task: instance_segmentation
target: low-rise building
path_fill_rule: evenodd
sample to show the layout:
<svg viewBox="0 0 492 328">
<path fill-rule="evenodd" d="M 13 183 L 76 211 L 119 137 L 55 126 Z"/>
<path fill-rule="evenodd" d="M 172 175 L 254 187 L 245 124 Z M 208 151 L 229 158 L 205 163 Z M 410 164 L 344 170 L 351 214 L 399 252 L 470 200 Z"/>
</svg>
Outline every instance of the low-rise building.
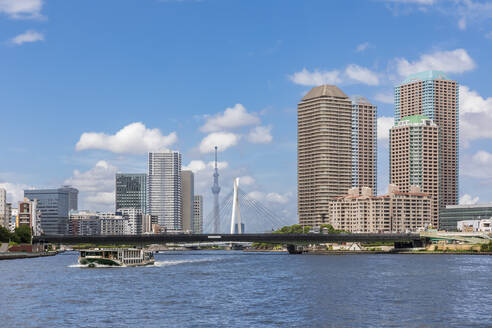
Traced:
<svg viewBox="0 0 492 328">
<path fill-rule="evenodd" d="M 135 235 L 140 234 L 142 234 L 143 230 L 144 211 L 140 208 L 122 208 L 117 210 L 117 213 L 122 215 L 123 217 L 128 218 L 129 222 L 129 234 Z"/>
<path fill-rule="evenodd" d="M 483 203 L 485 204 L 461 205 L 449 205 L 442 209 L 440 211 L 439 230 L 452 231 L 457 231 L 457 224 L 459 221 L 487 219 L 492 217 L 492 203 Z"/>
<path fill-rule="evenodd" d="M 17 228 L 23 225 L 26 225 L 30 227 L 33 235 L 36 236 L 40 235 L 42 233 L 41 224 L 41 214 L 37 206 L 38 204 L 36 199 L 32 201 L 25 197 L 23 201 L 19 202 L 18 207 L 18 214 L 16 218 L 16 223 L 15 227 Z"/>
<path fill-rule="evenodd" d="M 130 223 L 128 218 L 123 216 L 119 214 L 111 213 L 99 213 L 101 225 L 101 235 L 126 235 L 130 234 Z"/>
<path fill-rule="evenodd" d="M 467 232 L 492 232 L 492 218 L 488 219 L 474 220 L 468 220 L 458 221 L 457 224 L 457 229 L 458 231 Z"/>
<path fill-rule="evenodd" d="M 411 186 L 409 192 L 400 192 L 397 186 L 393 185 L 389 185 L 387 194 L 379 196 L 373 196 L 371 188 L 366 187 L 358 188 L 351 188 L 347 195 L 335 198 L 329 202 L 329 222 L 336 230 L 343 230 L 354 233 L 378 233 L 413 232 L 422 230 L 429 226 L 432 222 L 433 200 L 430 194 L 420 192 L 419 186 Z"/>
<path fill-rule="evenodd" d="M 99 213 L 95 212 L 87 211 L 70 211 L 69 215 L 68 232 L 69 235 L 80 235 L 84 236 L 91 235 L 99 235 L 101 232 L 101 227 Z"/>
</svg>

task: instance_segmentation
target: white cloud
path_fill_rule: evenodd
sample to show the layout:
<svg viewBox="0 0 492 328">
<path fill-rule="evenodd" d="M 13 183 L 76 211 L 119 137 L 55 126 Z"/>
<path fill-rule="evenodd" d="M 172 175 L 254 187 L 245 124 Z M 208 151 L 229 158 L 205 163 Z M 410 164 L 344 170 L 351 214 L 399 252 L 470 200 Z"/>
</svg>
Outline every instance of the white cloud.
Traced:
<svg viewBox="0 0 492 328">
<path fill-rule="evenodd" d="M 461 175 L 477 179 L 480 179 L 480 183 L 487 185 L 492 184 L 492 154 L 484 150 L 480 150 L 471 156 L 467 154 L 461 155 L 460 164 L 461 164 L 460 173 Z"/>
<path fill-rule="evenodd" d="M 374 98 L 375 100 L 381 102 L 381 103 L 392 104 L 394 103 L 394 95 L 392 94 L 379 93 L 374 96 Z"/>
<path fill-rule="evenodd" d="M 289 79 L 296 84 L 307 86 L 316 86 L 326 84 L 338 84 L 342 82 L 340 75 L 340 71 L 336 70 L 330 71 L 321 71 L 317 70 L 310 72 L 304 67 L 303 70 L 299 72 L 295 72 L 293 75 L 289 76 Z"/>
<path fill-rule="evenodd" d="M 255 183 L 255 179 L 253 177 L 249 176 L 244 176 L 240 177 L 240 185 L 244 185 L 248 186 L 253 184 Z"/>
<path fill-rule="evenodd" d="M 377 138 L 380 140 L 387 140 L 389 137 L 389 132 L 390 128 L 394 125 L 394 118 L 392 117 L 386 117 L 382 116 L 384 117 L 379 117 L 377 120 Z"/>
<path fill-rule="evenodd" d="M 356 48 L 356 52 L 362 52 L 366 50 L 370 45 L 369 42 L 365 42 L 361 44 L 359 44 Z"/>
<path fill-rule="evenodd" d="M 182 170 L 190 170 L 194 172 L 195 173 L 205 170 L 208 168 L 214 168 L 216 164 L 212 161 L 211 161 L 207 163 L 201 160 L 193 160 L 187 165 L 183 166 Z M 224 162 L 217 161 L 217 166 L 219 170 L 224 169 L 228 167 L 228 162 Z"/>
<path fill-rule="evenodd" d="M 377 74 L 366 68 L 353 64 L 347 66 L 345 73 L 349 79 L 364 84 L 372 86 L 380 84 L 379 83 L 379 79 L 377 75 Z"/>
<path fill-rule="evenodd" d="M 240 104 L 236 104 L 233 108 L 227 108 L 223 113 L 219 113 L 212 117 L 208 117 L 205 124 L 199 129 L 203 132 L 214 132 L 226 130 L 251 125 L 255 125 L 260 123 L 260 119 L 254 114 L 249 113 L 244 106 Z"/>
<path fill-rule="evenodd" d="M 123 128 L 114 135 L 108 135 L 104 133 L 88 132 L 82 134 L 76 146 L 77 151 L 93 149 L 107 150 L 116 153 L 120 153 L 143 154 L 150 151 L 161 151 L 166 149 L 177 141 L 177 136 L 175 131 L 164 137 L 159 129 L 147 129 L 143 123 L 136 122 L 128 125 Z"/>
<path fill-rule="evenodd" d="M 467 26 L 466 19 L 465 17 L 461 17 L 458 21 L 458 26 L 460 30 L 465 30 Z"/>
<path fill-rule="evenodd" d="M 460 196 L 459 203 L 461 205 L 473 205 L 478 203 L 479 202 L 479 198 L 478 196 L 474 197 L 468 194 L 464 194 L 461 198 Z"/>
<path fill-rule="evenodd" d="M 484 98 L 475 91 L 471 90 L 466 86 L 462 85 L 459 90 L 460 96 L 460 137 L 466 147 L 471 140 L 486 138 L 492 138 L 492 129 L 490 128 L 492 125 L 492 97 Z"/>
<path fill-rule="evenodd" d="M 322 71 L 315 69 L 312 73 L 305 68 L 301 71 L 289 76 L 289 79 L 296 84 L 307 86 L 317 86 L 325 84 L 355 84 L 360 83 L 373 86 L 379 84 L 378 74 L 364 67 L 354 64 L 350 64 L 342 71 L 338 70 L 326 71 Z"/>
<path fill-rule="evenodd" d="M 251 130 L 248 135 L 248 140 L 252 143 L 269 143 L 271 142 L 273 138 L 270 132 L 271 132 L 272 126 L 257 126 Z"/>
<path fill-rule="evenodd" d="M 106 161 L 102 160 L 96 163 L 95 166 L 84 172 L 78 170 L 74 170 L 72 176 L 64 181 L 64 184 L 70 185 L 80 190 L 80 197 L 81 203 L 80 208 L 95 210 L 114 210 L 115 175 L 118 170 L 117 168 Z"/>
<path fill-rule="evenodd" d="M 23 200 L 24 198 L 24 190 L 31 189 L 35 189 L 31 186 L 29 186 L 25 184 L 20 184 L 5 182 L 0 182 L 0 188 L 6 189 L 7 193 L 7 202 L 11 203 L 13 208 L 17 208 L 18 204 L 18 202 Z"/>
<path fill-rule="evenodd" d="M 206 136 L 201 142 L 199 146 L 200 153 L 209 153 L 214 151 L 214 147 L 217 146 L 219 151 L 223 151 L 237 144 L 240 138 L 240 136 L 233 133 L 225 132 L 214 132 Z"/>
<path fill-rule="evenodd" d="M 10 40 L 10 43 L 16 45 L 21 45 L 25 43 L 30 43 L 44 40 L 44 36 L 43 34 L 33 30 L 29 30 L 17 36 L 16 36 Z"/>
<path fill-rule="evenodd" d="M 485 151 L 481 150 L 479 151 L 473 155 L 473 159 L 476 163 L 484 165 L 487 165 L 492 164 L 492 154 Z"/>
<path fill-rule="evenodd" d="M 274 192 L 266 193 L 259 191 L 252 191 L 247 194 L 248 197 L 257 201 L 262 202 L 266 201 L 268 202 L 275 203 L 284 204 L 288 203 L 293 194 L 289 193 L 281 194 Z"/>
<path fill-rule="evenodd" d="M 461 73 L 475 69 L 475 63 L 465 49 L 456 49 L 449 51 L 438 51 L 428 54 L 421 55 L 417 61 L 411 62 L 404 58 L 399 58 L 395 59 L 396 64 L 396 68 L 400 76 L 407 76 L 414 73 L 429 70 L 438 70 L 450 73 Z"/>
<path fill-rule="evenodd" d="M 12 18 L 17 19 L 28 19 L 41 18 L 41 11 L 43 4 L 43 0 L 0 0 L 0 12 L 7 15 Z"/>
</svg>

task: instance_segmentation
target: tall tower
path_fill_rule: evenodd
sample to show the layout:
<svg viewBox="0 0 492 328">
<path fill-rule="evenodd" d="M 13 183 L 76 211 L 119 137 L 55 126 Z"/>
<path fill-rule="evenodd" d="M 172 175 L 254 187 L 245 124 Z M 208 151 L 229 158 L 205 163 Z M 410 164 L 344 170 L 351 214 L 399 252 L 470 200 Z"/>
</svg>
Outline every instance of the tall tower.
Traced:
<svg viewBox="0 0 492 328">
<path fill-rule="evenodd" d="M 219 185 L 219 175 L 217 165 L 217 146 L 215 146 L 215 168 L 213 176 L 214 180 L 214 183 L 211 189 L 214 196 L 214 208 L 213 217 L 214 233 L 220 233 L 220 219 L 219 198 L 219 194 L 221 189 Z"/>
<path fill-rule="evenodd" d="M 299 223 L 304 226 L 318 226 L 329 221 L 329 203 L 332 198 L 346 194 L 352 183 L 352 100 L 337 87 L 332 85 L 323 85 L 314 88 L 304 96 L 298 106 L 298 205 Z"/>
<path fill-rule="evenodd" d="M 401 84 L 395 87 L 395 125 L 403 118 L 414 115 L 424 115 L 433 121 L 439 128 L 440 139 L 439 146 L 439 162 L 440 170 L 439 187 L 440 191 L 439 202 L 439 207 L 443 208 L 447 205 L 454 205 L 458 203 L 459 191 L 459 86 L 457 82 L 449 79 L 443 72 L 435 71 L 425 71 L 408 76 Z"/>
</svg>

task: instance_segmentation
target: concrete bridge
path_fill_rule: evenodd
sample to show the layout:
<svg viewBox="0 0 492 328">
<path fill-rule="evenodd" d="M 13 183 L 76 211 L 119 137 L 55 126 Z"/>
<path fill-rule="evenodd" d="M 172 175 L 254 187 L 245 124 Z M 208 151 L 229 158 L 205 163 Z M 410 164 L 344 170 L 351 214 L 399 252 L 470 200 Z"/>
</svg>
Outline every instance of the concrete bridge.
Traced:
<svg viewBox="0 0 492 328">
<path fill-rule="evenodd" d="M 364 243 L 379 242 L 391 242 L 395 244 L 395 248 L 402 248 L 422 246 L 425 242 L 418 233 L 396 234 L 377 234 L 369 233 L 347 234 L 343 233 L 337 234 L 318 234 L 314 233 L 304 234 L 292 234 L 262 233 L 260 234 L 164 234 L 142 235 L 108 235 L 86 236 L 65 236 L 45 235 L 33 237 L 33 244 L 43 244 L 48 243 L 70 245 L 84 244 L 107 245 L 138 245 L 143 246 L 153 244 L 165 244 L 170 243 L 177 244 L 181 243 L 224 242 L 247 242 L 272 243 L 288 245 L 289 250 L 294 250 L 296 245 L 300 245 L 317 244 L 335 242 L 360 242 Z"/>
</svg>

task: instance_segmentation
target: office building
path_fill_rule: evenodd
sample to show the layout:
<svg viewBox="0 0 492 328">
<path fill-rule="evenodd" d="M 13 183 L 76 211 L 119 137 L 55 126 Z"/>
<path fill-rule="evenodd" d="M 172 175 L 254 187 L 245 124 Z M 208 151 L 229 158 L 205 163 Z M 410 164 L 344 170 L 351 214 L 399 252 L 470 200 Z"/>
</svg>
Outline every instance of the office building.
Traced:
<svg viewBox="0 0 492 328">
<path fill-rule="evenodd" d="M 78 189 L 74 188 L 69 185 L 65 185 L 60 188 L 60 190 L 67 191 L 68 193 L 68 207 L 69 211 L 77 211 L 78 209 L 78 196 L 79 192 Z"/>
<path fill-rule="evenodd" d="M 72 198 L 72 208 L 76 205 L 73 200 L 73 196 L 78 194 L 73 191 L 74 188 L 69 188 L 64 187 L 56 189 L 46 189 L 24 190 L 24 196 L 31 200 L 37 200 L 37 205 L 41 215 L 41 228 L 45 235 L 54 235 L 58 234 L 62 235 L 67 233 L 69 214 L 70 198 Z"/>
<path fill-rule="evenodd" d="M 460 205 L 449 205 L 445 208 L 440 210 L 439 230 L 452 231 L 457 231 L 457 223 L 460 221 L 467 221 L 487 219 L 492 218 L 492 203 L 484 203 L 486 204 Z"/>
<path fill-rule="evenodd" d="M 131 208 L 123 208 L 117 210 L 117 213 L 128 219 L 129 230 L 128 233 L 134 235 L 142 234 L 143 232 L 143 225 L 144 215 L 145 215 L 142 210 L 143 209 Z"/>
<path fill-rule="evenodd" d="M 80 236 L 101 235 L 101 224 L 99 214 L 100 213 L 88 211 L 82 211 L 72 210 L 69 214 L 68 235 Z"/>
<path fill-rule="evenodd" d="M 158 220 L 157 216 L 148 214 L 145 214 L 143 217 L 142 229 L 142 233 L 147 234 L 157 233 L 155 232 L 160 229 L 156 227 L 158 227 Z"/>
<path fill-rule="evenodd" d="M 439 127 L 430 119 L 421 115 L 415 115 L 400 119 L 397 124 L 390 129 L 390 183 L 398 186 L 402 192 L 409 192 L 412 186 L 419 186 L 422 192 L 428 194 L 433 198 L 432 223 L 435 228 L 438 228 L 439 214 L 439 178 L 440 174 L 439 157 Z"/>
<path fill-rule="evenodd" d="M 150 152 L 148 155 L 148 190 L 149 214 L 154 215 L 158 217 L 158 224 L 169 231 L 182 231 L 181 200 L 181 154 L 176 151 L 167 151 L 165 152 Z"/>
<path fill-rule="evenodd" d="M 372 189 L 374 195 L 377 193 L 377 107 L 370 103 L 365 97 L 357 96 L 351 96 L 352 106 L 352 187 L 368 187 Z"/>
<path fill-rule="evenodd" d="M 194 233 L 199 234 L 203 233 L 203 196 L 199 195 L 195 195 L 194 198 L 193 225 L 194 225 L 193 232 Z"/>
<path fill-rule="evenodd" d="M 8 221 L 9 217 L 7 213 L 7 193 L 5 189 L 4 188 L 0 188 L 0 226 L 2 226 L 8 229 L 9 225 L 8 226 Z"/>
<path fill-rule="evenodd" d="M 115 177 L 115 210 L 126 208 L 134 208 L 140 210 L 143 214 L 147 213 L 147 174 L 139 174 L 117 173 Z"/>
<path fill-rule="evenodd" d="M 338 196 L 344 195 L 352 185 L 352 101 L 337 86 L 323 85 L 312 89 L 303 97 L 298 105 L 298 206 L 299 224 L 307 226 L 318 226 L 326 221 L 329 210 L 330 200 Z"/>
<path fill-rule="evenodd" d="M 100 220 L 101 231 L 101 235 L 129 235 L 131 230 L 130 225 L 129 218 L 123 216 L 118 213 L 98 213 Z"/>
<path fill-rule="evenodd" d="M 192 171 L 187 170 L 183 170 L 181 173 L 181 191 L 182 207 L 181 211 L 182 219 L 183 231 L 188 232 L 192 232 L 194 227 L 193 221 L 194 207 L 194 175 Z"/>
<path fill-rule="evenodd" d="M 449 79 L 443 72 L 435 71 L 426 71 L 410 75 L 401 84 L 395 87 L 395 123 L 397 124 L 402 118 L 417 115 L 423 115 L 429 118 L 439 127 L 440 139 L 439 148 L 440 160 L 439 165 L 440 179 L 439 183 L 440 187 L 439 207 L 443 208 L 448 205 L 458 205 L 459 187 L 459 86 L 457 82 Z"/>
<path fill-rule="evenodd" d="M 414 232 L 424 230 L 431 222 L 430 215 L 432 210 L 433 200 L 431 196 L 421 192 L 419 186 L 412 186 L 408 192 L 401 192 L 396 185 L 389 185 L 387 194 L 380 196 L 373 196 L 372 189 L 367 187 L 357 188 L 350 188 L 348 194 L 334 199 L 330 201 L 330 223 L 335 229 L 342 230 L 354 233 L 379 233 Z"/>
</svg>

